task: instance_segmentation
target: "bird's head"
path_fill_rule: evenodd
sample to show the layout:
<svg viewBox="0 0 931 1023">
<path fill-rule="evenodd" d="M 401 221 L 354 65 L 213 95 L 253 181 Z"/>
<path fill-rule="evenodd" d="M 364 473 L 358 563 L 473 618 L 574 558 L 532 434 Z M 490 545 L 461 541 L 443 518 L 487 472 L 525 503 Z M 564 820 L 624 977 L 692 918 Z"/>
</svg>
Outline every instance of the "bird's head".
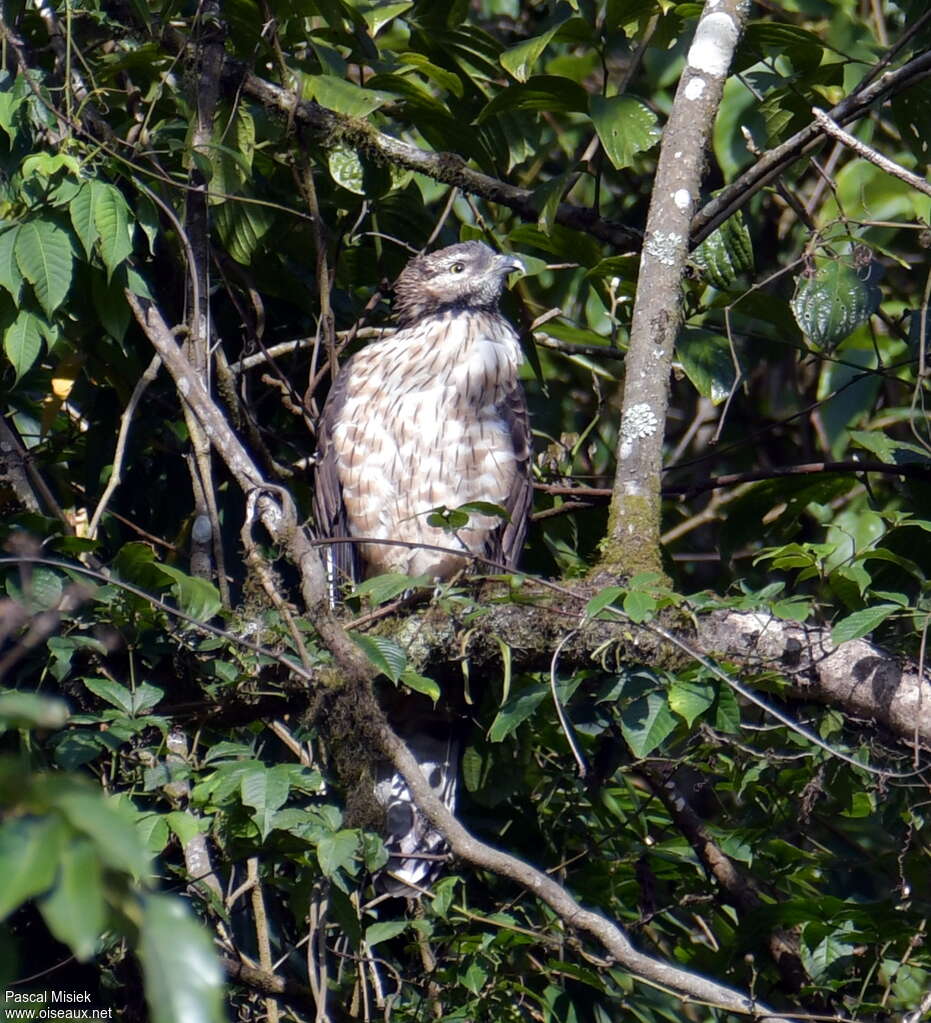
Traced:
<svg viewBox="0 0 931 1023">
<path fill-rule="evenodd" d="M 415 257 L 407 265 L 395 282 L 395 313 L 400 326 L 406 326 L 425 316 L 449 309 L 495 310 L 508 274 L 515 271 L 524 272 L 523 264 L 516 256 L 496 253 L 488 246 L 478 241 L 468 241 Z"/>
</svg>

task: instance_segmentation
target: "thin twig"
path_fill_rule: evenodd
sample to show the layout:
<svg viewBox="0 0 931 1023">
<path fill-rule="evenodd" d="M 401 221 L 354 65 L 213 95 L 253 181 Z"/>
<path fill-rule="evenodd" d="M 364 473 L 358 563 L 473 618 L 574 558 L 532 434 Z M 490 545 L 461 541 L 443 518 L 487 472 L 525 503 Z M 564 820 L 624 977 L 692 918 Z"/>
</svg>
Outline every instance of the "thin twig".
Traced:
<svg viewBox="0 0 931 1023">
<path fill-rule="evenodd" d="M 907 170 L 892 160 L 877 152 L 839 126 L 821 108 L 813 107 L 812 111 L 816 121 L 827 133 L 867 160 L 886 172 L 898 178 L 917 190 L 931 197 L 931 183 Z"/>
</svg>

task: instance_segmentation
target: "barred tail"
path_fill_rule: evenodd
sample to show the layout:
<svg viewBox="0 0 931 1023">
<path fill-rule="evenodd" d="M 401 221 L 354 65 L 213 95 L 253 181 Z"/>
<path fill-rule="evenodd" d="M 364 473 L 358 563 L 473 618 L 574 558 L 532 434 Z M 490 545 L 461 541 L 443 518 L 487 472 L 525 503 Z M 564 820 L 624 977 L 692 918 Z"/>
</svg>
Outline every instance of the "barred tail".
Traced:
<svg viewBox="0 0 931 1023">
<path fill-rule="evenodd" d="M 386 810 L 385 840 L 390 858 L 377 883 L 382 891 L 401 897 L 416 898 L 437 877 L 448 858 L 448 848 L 442 836 L 416 807 L 404 778 L 389 765 L 383 765 L 375 787 L 375 798 Z M 452 812 L 455 808 L 458 775 L 459 741 L 447 727 L 441 736 L 420 732 L 406 736 L 406 742 L 434 792 Z"/>
</svg>

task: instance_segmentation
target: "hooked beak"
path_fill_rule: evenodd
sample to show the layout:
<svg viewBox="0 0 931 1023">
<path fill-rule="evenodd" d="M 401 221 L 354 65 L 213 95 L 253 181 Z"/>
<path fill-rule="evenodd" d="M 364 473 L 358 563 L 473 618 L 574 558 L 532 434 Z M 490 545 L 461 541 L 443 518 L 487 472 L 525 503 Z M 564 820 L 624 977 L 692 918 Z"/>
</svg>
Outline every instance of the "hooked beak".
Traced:
<svg viewBox="0 0 931 1023">
<path fill-rule="evenodd" d="M 497 257 L 499 267 L 506 273 L 517 272 L 521 274 L 525 273 L 525 267 L 522 261 L 516 256 L 512 254 L 501 254 Z"/>
</svg>

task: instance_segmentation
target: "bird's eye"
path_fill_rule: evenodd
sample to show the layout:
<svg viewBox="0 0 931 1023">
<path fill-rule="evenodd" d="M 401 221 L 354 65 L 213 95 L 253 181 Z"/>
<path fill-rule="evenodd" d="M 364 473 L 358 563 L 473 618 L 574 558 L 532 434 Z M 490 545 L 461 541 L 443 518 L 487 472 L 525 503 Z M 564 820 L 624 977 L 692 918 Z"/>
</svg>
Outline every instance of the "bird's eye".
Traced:
<svg viewBox="0 0 931 1023">
<path fill-rule="evenodd" d="M 465 268 L 464 263 L 460 262 L 454 262 L 450 267 L 450 272 L 457 274 L 463 272 Z"/>
</svg>

